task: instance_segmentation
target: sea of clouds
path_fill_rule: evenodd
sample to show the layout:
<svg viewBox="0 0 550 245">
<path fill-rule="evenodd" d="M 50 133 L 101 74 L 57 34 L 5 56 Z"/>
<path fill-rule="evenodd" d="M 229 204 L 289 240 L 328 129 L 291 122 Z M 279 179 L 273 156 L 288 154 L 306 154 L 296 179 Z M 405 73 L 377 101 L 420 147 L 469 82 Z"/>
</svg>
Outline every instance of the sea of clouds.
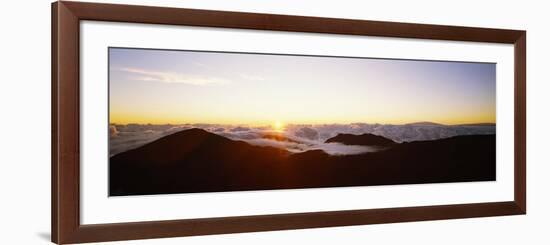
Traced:
<svg viewBox="0 0 550 245">
<path fill-rule="evenodd" d="M 322 150 L 331 155 L 343 155 L 358 154 L 380 150 L 380 148 L 363 146 L 354 146 L 335 143 L 323 143 L 328 139 L 342 133 L 358 135 L 368 133 L 385 137 L 396 142 L 404 142 L 430 140 L 445 138 L 461 135 L 484 134 L 496 134 L 496 128 L 494 124 L 465 125 L 444 125 L 432 123 L 416 123 L 399 125 L 355 123 L 351 124 L 300 125 L 286 125 L 284 131 L 275 131 L 271 126 L 261 127 L 251 127 L 240 125 L 192 124 L 176 125 L 158 125 L 144 124 L 110 125 L 109 152 L 111 156 L 143 145 L 170 134 L 192 128 L 198 128 L 235 140 L 244 141 L 252 145 L 276 147 L 295 153 L 311 150 Z"/>
</svg>

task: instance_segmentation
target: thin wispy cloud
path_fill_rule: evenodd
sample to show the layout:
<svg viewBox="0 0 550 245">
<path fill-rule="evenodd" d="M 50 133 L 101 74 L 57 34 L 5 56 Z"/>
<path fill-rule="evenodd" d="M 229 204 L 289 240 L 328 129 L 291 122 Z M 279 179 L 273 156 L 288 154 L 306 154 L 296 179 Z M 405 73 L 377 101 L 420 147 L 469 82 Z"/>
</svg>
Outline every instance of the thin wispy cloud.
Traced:
<svg viewBox="0 0 550 245">
<path fill-rule="evenodd" d="M 208 77 L 174 72 L 169 72 L 148 70 L 136 68 L 121 68 L 117 70 L 132 74 L 135 80 L 167 83 L 177 83 L 184 84 L 201 86 L 208 85 L 222 85 L 227 84 L 230 82 L 224 79 L 212 77 Z"/>
</svg>

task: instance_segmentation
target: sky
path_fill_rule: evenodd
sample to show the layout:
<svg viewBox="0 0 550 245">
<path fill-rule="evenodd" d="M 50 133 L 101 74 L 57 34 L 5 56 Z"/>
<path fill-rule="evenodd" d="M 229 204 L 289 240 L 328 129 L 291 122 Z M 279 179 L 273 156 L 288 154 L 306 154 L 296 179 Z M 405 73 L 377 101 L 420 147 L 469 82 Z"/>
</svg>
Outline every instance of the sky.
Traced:
<svg viewBox="0 0 550 245">
<path fill-rule="evenodd" d="M 496 64 L 459 62 L 333 57 L 208 52 L 140 49 L 109 48 L 109 99 L 110 123 L 115 124 L 183 124 L 192 123 L 258 125 L 357 123 L 401 124 L 426 121 L 444 124 L 495 123 L 496 115 Z"/>
</svg>

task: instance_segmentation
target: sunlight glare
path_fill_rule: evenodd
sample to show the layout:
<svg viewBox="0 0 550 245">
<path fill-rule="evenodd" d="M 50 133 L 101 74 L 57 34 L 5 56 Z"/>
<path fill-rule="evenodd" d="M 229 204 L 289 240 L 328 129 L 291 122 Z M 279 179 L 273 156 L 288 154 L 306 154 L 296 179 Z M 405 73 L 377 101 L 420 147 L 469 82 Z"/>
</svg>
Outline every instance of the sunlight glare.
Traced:
<svg viewBox="0 0 550 245">
<path fill-rule="evenodd" d="M 280 132 L 284 131 L 284 124 L 282 122 L 278 121 L 277 121 L 272 125 L 273 129 L 277 132 Z"/>
</svg>

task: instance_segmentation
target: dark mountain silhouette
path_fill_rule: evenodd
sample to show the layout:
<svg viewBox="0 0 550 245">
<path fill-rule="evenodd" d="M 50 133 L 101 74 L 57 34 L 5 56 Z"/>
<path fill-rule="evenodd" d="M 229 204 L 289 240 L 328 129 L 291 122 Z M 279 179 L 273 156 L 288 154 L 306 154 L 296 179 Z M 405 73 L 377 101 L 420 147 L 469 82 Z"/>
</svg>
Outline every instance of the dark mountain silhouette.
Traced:
<svg viewBox="0 0 550 245">
<path fill-rule="evenodd" d="M 361 135 L 345 134 L 338 134 L 337 136 L 327 139 L 324 143 L 329 143 L 333 142 L 340 143 L 347 145 L 352 145 L 375 146 L 390 146 L 396 143 L 391 140 L 381 136 L 366 133 Z"/>
<path fill-rule="evenodd" d="M 194 128 L 175 133 L 135 149 L 115 155 L 110 160 L 110 195 L 149 194 L 235 190 L 256 185 L 262 186 L 272 179 L 272 168 L 290 153 L 276 148 L 252 146 L 242 141 L 234 141 L 201 129 Z"/>
<path fill-rule="evenodd" d="M 357 155 L 336 156 L 330 155 L 321 150 L 315 150 L 294 154 L 277 148 L 254 146 L 241 141 L 236 141 L 199 129 L 190 129 L 169 135 L 136 149 L 118 154 L 110 158 L 109 192 L 112 196 L 181 193 L 234 191 L 302 188 L 357 186 L 470 181 L 482 181 L 495 180 L 495 135 L 469 135 L 431 141 L 424 141 L 396 144 L 382 151 Z"/>
</svg>

